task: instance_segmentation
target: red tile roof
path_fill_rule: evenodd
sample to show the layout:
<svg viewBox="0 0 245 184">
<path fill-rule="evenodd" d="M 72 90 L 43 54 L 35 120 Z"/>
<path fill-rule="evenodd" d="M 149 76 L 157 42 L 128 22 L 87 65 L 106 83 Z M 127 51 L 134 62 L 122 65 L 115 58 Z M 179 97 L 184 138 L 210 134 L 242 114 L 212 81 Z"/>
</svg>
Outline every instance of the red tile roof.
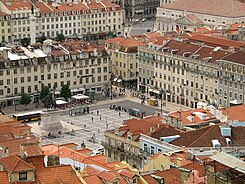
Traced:
<svg viewBox="0 0 245 184">
<path fill-rule="evenodd" d="M 239 49 L 245 46 L 245 43 L 243 42 L 236 41 L 232 40 L 230 40 L 223 38 L 210 36 L 202 34 L 195 34 L 197 33 L 193 34 L 188 39 L 189 41 L 194 42 L 202 42 L 209 46 L 215 47 L 218 46 L 222 47 L 224 49 L 228 49 L 230 47 L 234 47 L 235 49 Z"/>
<path fill-rule="evenodd" d="M 72 180 L 72 184 L 81 184 L 81 183 L 76 174 L 73 168 L 69 165 L 59 165 L 61 166 L 43 167 L 43 168 L 41 167 L 36 170 L 36 179 L 37 183 L 48 184 L 53 184 L 58 182 L 56 181 L 60 181 L 60 183 L 64 184 L 69 184 Z"/>
<path fill-rule="evenodd" d="M 235 52 L 221 59 L 224 60 L 240 64 L 244 65 L 245 63 L 245 52 L 243 51 L 239 51 Z"/>
<path fill-rule="evenodd" d="M 190 13 L 206 14 L 211 15 L 225 17 L 245 17 L 245 4 L 235 0 L 218 0 L 214 1 L 210 0 L 187 0 L 189 1 L 183 0 L 180 0 L 161 6 L 166 9 L 180 10 L 189 12 Z M 220 8 L 215 8 L 218 7 Z"/>
<path fill-rule="evenodd" d="M 171 117 L 178 119 L 181 119 L 182 126 L 187 125 L 199 124 L 212 121 L 218 121 L 214 116 L 213 114 L 212 114 L 207 110 L 200 108 L 198 109 L 194 109 L 181 111 L 177 111 L 169 113 L 168 116 Z M 201 119 L 201 118 L 203 114 L 204 119 Z M 193 119 L 193 120 L 190 119 L 194 118 Z M 200 113 L 200 118 L 199 116 Z M 191 117 L 193 118 L 190 118 Z"/>
<path fill-rule="evenodd" d="M 153 175 L 155 175 L 161 177 L 165 178 L 164 179 L 164 183 L 165 182 L 168 184 L 179 184 L 181 183 L 180 180 L 181 171 L 177 168 L 173 168 L 163 171 L 158 172 Z"/>
<path fill-rule="evenodd" d="M 0 171 L 0 184 L 10 184 L 10 183 L 7 172 L 5 171 Z"/>
<path fill-rule="evenodd" d="M 162 137 L 177 135 L 183 132 L 183 131 L 171 126 L 172 125 L 165 124 L 163 124 L 161 125 L 152 132 L 148 133 L 148 136 L 158 139 L 160 139 Z"/>
<path fill-rule="evenodd" d="M 135 173 L 133 173 L 125 169 L 121 170 L 119 170 L 119 174 L 131 179 L 135 176 Z"/>
<path fill-rule="evenodd" d="M 33 136 L 32 137 L 28 137 L 20 138 L 15 139 L 2 142 L 0 142 L 0 146 L 2 146 L 8 148 L 9 155 L 15 154 L 19 155 L 20 149 L 20 145 L 24 143 L 31 143 L 38 142 L 37 138 Z"/>
<path fill-rule="evenodd" d="M 25 155 L 25 156 L 29 158 L 30 157 L 38 156 L 42 156 L 43 155 L 43 151 L 41 149 L 38 144 L 30 144 L 28 145 L 26 144 L 20 147 L 22 148 Z"/>
<path fill-rule="evenodd" d="M 3 158 L 0 159 L 0 164 L 4 166 L 5 169 L 9 172 L 17 172 L 24 171 L 35 170 L 35 167 L 24 161 L 19 157 L 15 155 L 11 155 L 11 156 Z"/>
<path fill-rule="evenodd" d="M 134 140 L 137 141 L 140 134 L 147 134 L 151 132 L 153 128 L 153 130 L 157 128 L 158 128 L 159 125 L 163 123 L 162 122 L 163 118 L 160 116 L 150 116 L 152 117 L 147 117 L 143 119 L 135 119 L 135 118 L 128 120 L 124 121 L 123 126 L 119 127 L 118 130 L 121 131 L 127 131 L 121 136 L 123 137 L 127 137 L 127 135 L 130 131 L 130 134 L 134 135 L 138 135 L 138 137 Z"/>
<path fill-rule="evenodd" d="M 190 170 L 197 170 L 199 173 L 199 177 L 204 177 L 206 175 L 205 168 L 204 164 L 198 162 L 194 162 L 194 163 L 190 161 L 191 163 L 181 166 L 181 168 L 187 169 Z"/>
<path fill-rule="evenodd" d="M 225 108 L 223 109 L 221 109 L 223 115 L 229 116 L 228 117 L 228 119 L 234 121 L 234 120 L 238 120 L 240 122 L 245 122 L 245 113 L 241 113 L 244 112 L 245 112 L 245 104 L 241 105 Z"/>
</svg>

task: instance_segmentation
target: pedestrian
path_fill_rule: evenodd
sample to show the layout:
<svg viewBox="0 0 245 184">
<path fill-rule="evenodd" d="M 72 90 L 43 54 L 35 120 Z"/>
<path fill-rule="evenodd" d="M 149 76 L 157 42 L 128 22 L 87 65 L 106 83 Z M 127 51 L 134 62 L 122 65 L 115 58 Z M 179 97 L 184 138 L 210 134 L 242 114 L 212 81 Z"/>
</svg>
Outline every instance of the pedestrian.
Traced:
<svg viewBox="0 0 245 184">
<path fill-rule="evenodd" d="M 101 114 L 100 116 L 100 121 L 101 119 Z"/>
<path fill-rule="evenodd" d="M 84 128 L 86 128 L 86 124 L 84 124 Z"/>
<path fill-rule="evenodd" d="M 91 117 L 92 123 L 93 121 L 93 117 Z"/>
<path fill-rule="evenodd" d="M 99 111 L 97 109 L 97 115 L 99 115 Z"/>
<path fill-rule="evenodd" d="M 100 130 L 98 128 L 98 133 L 100 133 Z"/>
<path fill-rule="evenodd" d="M 106 124 L 106 129 L 108 129 L 108 124 Z"/>
<path fill-rule="evenodd" d="M 121 112 L 119 112 L 119 116 L 121 116 Z"/>
</svg>

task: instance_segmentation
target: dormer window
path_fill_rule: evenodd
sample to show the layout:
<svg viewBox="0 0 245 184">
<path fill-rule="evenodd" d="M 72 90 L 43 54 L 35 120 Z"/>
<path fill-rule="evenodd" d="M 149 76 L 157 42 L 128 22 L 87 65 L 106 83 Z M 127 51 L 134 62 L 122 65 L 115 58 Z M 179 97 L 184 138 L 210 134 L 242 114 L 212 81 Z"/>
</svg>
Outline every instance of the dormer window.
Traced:
<svg viewBox="0 0 245 184">
<path fill-rule="evenodd" d="M 27 172 L 20 172 L 19 175 L 19 181 L 26 181 L 27 179 Z"/>
</svg>

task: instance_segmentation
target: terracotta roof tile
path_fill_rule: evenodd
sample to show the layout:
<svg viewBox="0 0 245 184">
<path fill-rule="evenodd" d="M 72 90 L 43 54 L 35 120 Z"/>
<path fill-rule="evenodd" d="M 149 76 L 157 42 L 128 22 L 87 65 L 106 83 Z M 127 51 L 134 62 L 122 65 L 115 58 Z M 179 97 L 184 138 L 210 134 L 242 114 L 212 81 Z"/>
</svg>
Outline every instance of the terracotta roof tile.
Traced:
<svg viewBox="0 0 245 184">
<path fill-rule="evenodd" d="M 26 156 L 26 157 L 41 156 L 43 155 L 43 153 L 40 147 L 38 147 L 40 146 L 36 144 L 34 145 L 35 144 L 31 144 L 29 145 L 25 145 L 20 147 L 22 148 L 24 153 Z"/>
<path fill-rule="evenodd" d="M 91 184 L 104 184 L 104 182 L 96 175 L 87 175 L 89 176 L 84 176 L 83 179 L 84 179 L 86 183 Z"/>
<path fill-rule="evenodd" d="M 199 177 L 203 177 L 207 174 L 205 172 L 205 168 L 204 164 L 198 163 L 200 162 L 195 162 L 193 163 L 194 162 L 187 164 L 180 167 L 182 168 L 190 170 L 197 170 L 199 173 Z"/>
<path fill-rule="evenodd" d="M 224 60 L 240 64 L 243 64 L 244 66 L 245 62 L 245 52 L 243 51 L 238 51 L 236 52 L 235 52 L 223 58 L 222 60 Z"/>
<path fill-rule="evenodd" d="M 214 116 L 213 114 L 212 114 L 207 110 L 200 108 L 198 109 L 194 109 L 181 111 L 177 111 L 169 113 L 168 116 L 171 117 L 178 119 L 181 119 L 181 122 L 183 126 L 186 125 L 190 125 L 199 124 L 207 122 L 216 121 L 214 120 L 218 121 Z M 202 116 L 206 118 L 202 119 L 201 118 Z M 200 118 L 199 116 L 200 113 Z M 191 116 L 192 118 L 190 118 Z M 191 119 L 193 118 L 193 120 Z"/>
<path fill-rule="evenodd" d="M 38 142 L 37 138 L 33 136 L 32 137 L 28 137 L 20 138 L 15 139 L 6 141 L 0 143 L 0 146 L 4 146 L 4 147 L 8 148 L 9 154 L 10 155 L 15 154 L 19 155 L 20 149 L 20 145 L 24 143 L 31 143 Z"/>
<path fill-rule="evenodd" d="M 163 118 L 160 116 L 152 116 L 142 119 L 135 119 L 135 118 L 128 120 L 124 121 L 123 126 L 119 128 L 119 131 L 126 131 L 126 133 L 122 136 L 126 137 L 128 132 L 132 133 L 132 135 L 140 135 L 141 133 L 143 134 L 147 134 L 151 132 L 153 127 L 155 129 L 160 125 L 158 124 L 162 124 L 162 122 Z"/>
<path fill-rule="evenodd" d="M 0 184 L 10 184 L 10 183 L 7 172 L 5 171 L 0 171 Z"/>
<path fill-rule="evenodd" d="M 179 184 L 181 183 L 180 180 L 181 171 L 177 168 L 173 168 L 163 171 L 157 172 L 153 175 L 159 176 L 164 178 L 164 182 L 168 183 L 169 184 Z"/>
<path fill-rule="evenodd" d="M 123 169 L 124 170 L 119 170 L 119 174 L 131 179 L 135 176 L 135 173 L 130 172 L 129 170 Z"/>
<path fill-rule="evenodd" d="M 15 155 L 11 155 L 11 156 L 3 158 L 0 159 L 0 164 L 3 165 L 5 169 L 9 172 L 16 172 L 23 171 L 34 170 L 35 168 L 35 167 L 22 160 L 21 158 Z"/>
<path fill-rule="evenodd" d="M 168 9 L 181 10 L 186 11 L 190 13 L 206 14 L 210 15 L 226 17 L 245 17 L 245 3 L 240 2 L 235 0 L 218 0 L 214 1 L 210 0 L 191 0 L 187 1 L 183 0 L 180 0 L 164 5 L 161 7 Z M 215 8 L 215 7 L 219 7 L 220 8 Z"/>
<path fill-rule="evenodd" d="M 189 36 L 189 41 L 194 42 L 203 42 L 207 45 L 215 47 L 218 46 L 222 47 L 224 49 L 228 49 L 230 47 L 234 47 L 236 49 L 240 49 L 240 48 L 245 46 L 245 43 L 243 42 L 236 41 L 230 40 L 223 38 L 217 37 L 201 34 L 193 34 L 190 38 Z"/>
<path fill-rule="evenodd" d="M 36 170 L 36 179 L 39 183 L 46 184 L 52 184 L 56 182 L 57 180 L 61 182 L 63 184 L 69 184 L 72 180 L 72 184 L 81 184 L 81 183 L 72 167 L 69 165 L 59 165 L 61 166 L 46 167 L 40 168 Z"/>
<path fill-rule="evenodd" d="M 106 40 L 106 43 L 109 43 L 123 46 L 128 47 L 136 47 L 141 46 L 146 44 L 141 41 L 133 39 L 125 38 L 121 37 L 117 37 L 115 38 L 114 38 Z"/>
<path fill-rule="evenodd" d="M 117 177 L 113 172 L 109 172 L 103 171 L 97 174 L 97 176 L 101 178 L 110 182 L 113 182 Z"/>
<path fill-rule="evenodd" d="M 143 177 L 146 182 L 150 184 L 159 184 L 159 182 L 158 181 L 153 178 L 155 177 L 153 177 L 149 174 L 145 175 Z"/>
<path fill-rule="evenodd" d="M 172 125 L 165 124 L 163 124 L 161 125 L 152 132 L 148 133 L 148 136 L 152 137 L 156 139 L 160 139 L 162 137 L 177 135 L 183 132 L 183 131 L 171 126 Z"/>
</svg>

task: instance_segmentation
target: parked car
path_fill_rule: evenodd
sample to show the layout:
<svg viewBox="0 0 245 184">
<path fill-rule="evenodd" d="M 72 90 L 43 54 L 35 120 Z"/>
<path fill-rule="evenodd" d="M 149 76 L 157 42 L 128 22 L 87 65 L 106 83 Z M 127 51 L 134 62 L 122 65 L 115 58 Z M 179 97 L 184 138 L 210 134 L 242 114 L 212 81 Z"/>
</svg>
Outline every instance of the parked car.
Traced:
<svg viewBox="0 0 245 184">
<path fill-rule="evenodd" d="M 140 22 L 140 20 L 138 19 L 136 19 L 135 22 Z"/>
<path fill-rule="evenodd" d="M 144 22 L 148 19 L 143 18 L 141 21 Z"/>
</svg>

